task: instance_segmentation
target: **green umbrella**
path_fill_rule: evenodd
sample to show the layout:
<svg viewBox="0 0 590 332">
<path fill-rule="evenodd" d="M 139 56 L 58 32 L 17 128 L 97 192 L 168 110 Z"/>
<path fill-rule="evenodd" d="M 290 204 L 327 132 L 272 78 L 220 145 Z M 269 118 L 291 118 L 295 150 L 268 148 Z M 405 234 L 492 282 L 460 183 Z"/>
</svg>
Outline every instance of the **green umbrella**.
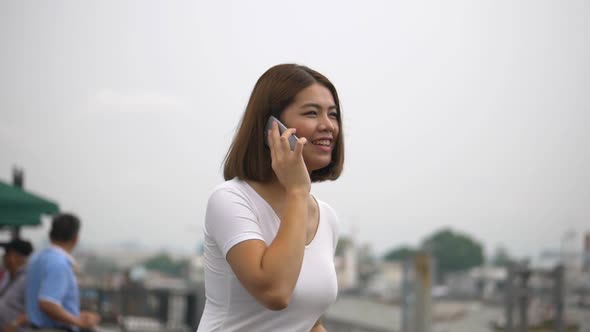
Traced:
<svg viewBox="0 0 590 332">
<path fill-rule="evenodd" d="M 4 226 L 14 226 L 37 225 L 41 224 L 40 218 L 42 214 L 52 214 L 59 211 L 58 204 L 23 190 L 19 188 L 0 181 L 0 228 Z"/>
</svg>

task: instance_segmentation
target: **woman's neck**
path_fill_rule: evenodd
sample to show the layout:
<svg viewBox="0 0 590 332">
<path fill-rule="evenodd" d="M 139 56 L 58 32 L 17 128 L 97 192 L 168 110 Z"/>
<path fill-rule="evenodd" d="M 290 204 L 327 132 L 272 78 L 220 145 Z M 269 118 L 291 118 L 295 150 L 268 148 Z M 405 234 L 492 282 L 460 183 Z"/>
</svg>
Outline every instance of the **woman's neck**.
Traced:
<svg viewBox="0 0 590 332">
<path fill-rule="evenodd" d="M 265 182 L 261 182 L 249 180 L 246 180 L 251 187 L 253 188 L 266 199 L 268 197 L 283 198 L 286 194 L 286 190 L 275 177 L 269 181 Z"/>
</svg>

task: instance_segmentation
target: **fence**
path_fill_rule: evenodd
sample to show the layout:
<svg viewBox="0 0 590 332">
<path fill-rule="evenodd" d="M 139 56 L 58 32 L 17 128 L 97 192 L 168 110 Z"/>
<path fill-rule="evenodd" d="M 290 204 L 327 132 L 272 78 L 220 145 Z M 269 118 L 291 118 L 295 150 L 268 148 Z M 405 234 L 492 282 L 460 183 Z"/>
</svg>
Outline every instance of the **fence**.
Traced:
<svg viewBox="0 0 590 332">
<path fill-rule="evenodd" d="M 80 289 L 81 299 L 81 307 L 85 310 L 91 310 L 99 313 L 102 319 L 101 324 L 123 326 L 142 326 L 137 329 L 160 331 L 155 325 L 171 330 L 180 331 L 189 330 L 193 331 L 197 328 L 204 305 L 204 290 L 200 288 L 186 290 L 164 289 L 109 289 L 86 287 Z M 148 327 L 154 325 L 153 329 Z"/>
</svg>

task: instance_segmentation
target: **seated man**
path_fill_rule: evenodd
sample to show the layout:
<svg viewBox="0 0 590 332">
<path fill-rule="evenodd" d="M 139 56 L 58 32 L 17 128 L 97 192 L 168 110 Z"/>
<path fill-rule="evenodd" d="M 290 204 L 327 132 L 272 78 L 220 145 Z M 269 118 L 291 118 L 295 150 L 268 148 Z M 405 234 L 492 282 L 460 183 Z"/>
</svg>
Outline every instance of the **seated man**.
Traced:
<svg viewBox="0 0 590 332">
<path fill-rule="evenodd" d="M 34 250 L 30 242 L 19 239 L 14 239 L 11 241 L 2 245 L 4 248 L 3 264 L 9 274 L 9 278 L 7 284 L 0 291 L 0 331 L 4 328 L 9 325 L 25 312 L 24 302 L 25 290 L 25 273 L 27 260 L 29 256 Z"/>
<path fill-rule="evenodd" d="M 32 328 L 37 329 L 51 329 L 63 331 L 79 331 L 90 330 L 98 324 L 100 319 L 96 313 L 80 311 L 80 303 L 78 285 L 74 270 L 75 262 L 71 254 L 77 243 L 80 226 L 80 222 L 78 218 L 70 214 L 57 214 L 53 219 L 50 234 L 51 246 L 41 251 L 30 260 L 27 270 L 26 287 L 26 295 L 25 300 L 27 317 Z"/>
</svg>

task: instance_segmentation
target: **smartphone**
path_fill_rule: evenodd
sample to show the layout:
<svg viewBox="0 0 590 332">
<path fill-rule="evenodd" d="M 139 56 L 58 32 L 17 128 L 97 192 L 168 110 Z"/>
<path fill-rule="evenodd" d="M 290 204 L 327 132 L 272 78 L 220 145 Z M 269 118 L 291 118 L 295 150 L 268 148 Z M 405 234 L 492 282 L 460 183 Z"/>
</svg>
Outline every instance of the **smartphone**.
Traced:
<svg viewBox="0 0 590 332">
<path fill-rule="evenodd" d="M 277 122 L 279 128 L 279 132 L 281 136 L 287 129 L 287 127 L 283 124 L 276 118 L 274 116 L 270 116 L 270 117 L 267 122 L 264 133 L 264 141 L 267 146 L 268 146 L 268 133 L 272 128 L 272 124 L 273 122 Z M 296 135 L 292 134 L 288 139 L 290 145 L 291 151 L 294 151 L 297 140 L 298 142 L 298 138 Z"/>
</svg>

